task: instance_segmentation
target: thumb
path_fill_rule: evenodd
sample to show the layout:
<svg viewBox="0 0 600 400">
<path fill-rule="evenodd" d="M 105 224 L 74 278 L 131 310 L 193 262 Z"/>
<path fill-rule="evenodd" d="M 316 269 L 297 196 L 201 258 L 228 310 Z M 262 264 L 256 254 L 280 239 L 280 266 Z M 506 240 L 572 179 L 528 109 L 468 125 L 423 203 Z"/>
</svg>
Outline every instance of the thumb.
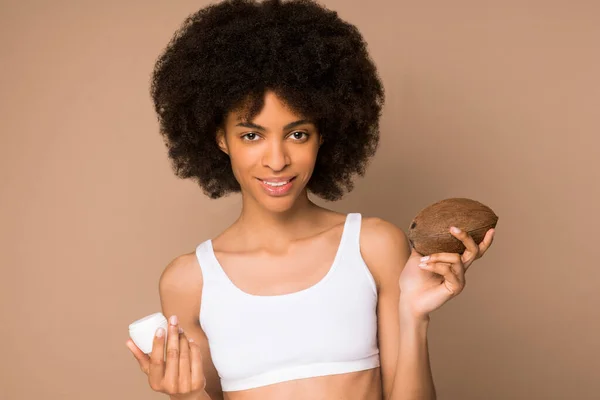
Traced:
<svg viewBox="0 0 600 400">
<path fill-rule="evenodd" d="M 148 374 L 149 357 L 140 350 L 130 338 L 126 341 L 126 345 L 133 355 L 136 360 L 137 360 L 141 370 L 146 374 Z"/>
<path fill-rule="evenodd" d="M 428 290 L 423 295 L 422 302 L 423 312 L 428 314 L 434 311 L 440 307 L 446 302 L 454 296 L 446 286 L 445 283 L 442 283 L 437 286 L 433 288 Z"/>
</svg>

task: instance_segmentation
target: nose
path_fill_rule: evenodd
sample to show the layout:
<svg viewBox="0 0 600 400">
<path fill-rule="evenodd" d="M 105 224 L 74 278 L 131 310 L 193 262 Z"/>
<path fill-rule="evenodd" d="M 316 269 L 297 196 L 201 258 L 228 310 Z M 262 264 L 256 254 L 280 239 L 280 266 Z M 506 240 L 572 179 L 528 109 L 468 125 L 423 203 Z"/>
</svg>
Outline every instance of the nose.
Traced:
<svg viewBox="0 0 600 400">
<path fill-rule="evenodd" d="M 281 140 L 272 140 L 267 144 L 266 149 L 263 155 L 262 162 L 263 166 L 268 167 L 274 171 L 280 171 L 284 169 L 288 164 L 289 166 L 291 160 L 284 142 Z"/>
</svg>

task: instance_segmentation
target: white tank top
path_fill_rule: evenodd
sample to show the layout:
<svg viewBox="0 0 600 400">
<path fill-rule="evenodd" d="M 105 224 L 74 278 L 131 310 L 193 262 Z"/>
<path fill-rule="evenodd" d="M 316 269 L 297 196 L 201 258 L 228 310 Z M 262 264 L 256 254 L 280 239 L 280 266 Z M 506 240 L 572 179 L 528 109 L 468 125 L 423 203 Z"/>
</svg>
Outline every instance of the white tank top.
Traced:
<svg viewBox="0 0 600 400">
<path fill-rule="evenodd" d="M 262 296 L 248 294 L 233 284 L 220 265 L 214 253 L 211 239 L 201 243 L 195 250 L 203 276 L 203 285 L 199 318 L 201 326 L 207 337 L 213 363 L 219 375 L 223 391 L 236 391 L 264 386 L 284 381 L 365 370 L 380 366 L 379 353 L 377 342 L 377 292 L 374 280 L 360 253 L 359 241 L 361 213 L 349 213 L 346 218 L 340 244 L 328 274 L 315 285 L 300 291 L 282 295 Z"/>
</svg>

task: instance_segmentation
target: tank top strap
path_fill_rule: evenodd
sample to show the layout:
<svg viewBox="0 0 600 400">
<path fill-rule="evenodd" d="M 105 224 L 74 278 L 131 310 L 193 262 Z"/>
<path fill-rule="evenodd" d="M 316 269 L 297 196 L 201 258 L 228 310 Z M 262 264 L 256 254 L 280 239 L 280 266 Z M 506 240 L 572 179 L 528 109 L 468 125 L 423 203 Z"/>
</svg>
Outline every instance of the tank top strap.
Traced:
<svg viewBox="0 0 600 400">
<path fill-rule="evenodd" d="M 360 213 L 349 213 L 346 217 L 346 222 L 344 225 L 344 231 L 342 235 L 342 252 L 353 257 L 357 254 L 360 254 L 360 229 L 361 221 L 362 217 Z"/>
<path fill-rule="evenodd" d="M 211 240 L 206 240 L 197 246 L 196 250 L 196 254 L 199 265 L 202 272 L 203 280 L 205 282 L 222 280 L 224 272 L 222 271 L 214 254 Z"/>
<path fill-rule="evenodd" d="M 378 295 L 377 286 L 373 276 L 362 255 L 360 247 L 360 237 L 362 221 L 362 215 L 359 213 L 350 213 L 347 217 L 347 222 L 345 228 L 345 232 L 344 259 L 347 264 L 343 270 L 347 273 L 359 274 L 352 276 L 359 277 L 361 281 L 366 277 L 367 282 L 370 290 L 371 290 L 376 299 Z"/>
<path fill-rule="evenodd" d="M 344 235 L 346 236 L 345 241 L 350 247 L 358 249 L 360 248 L 360 240 L 359 242 L 360 235 L 362 215 L 359 213 L 348 213 L 347 218 Z"/>
</svg>

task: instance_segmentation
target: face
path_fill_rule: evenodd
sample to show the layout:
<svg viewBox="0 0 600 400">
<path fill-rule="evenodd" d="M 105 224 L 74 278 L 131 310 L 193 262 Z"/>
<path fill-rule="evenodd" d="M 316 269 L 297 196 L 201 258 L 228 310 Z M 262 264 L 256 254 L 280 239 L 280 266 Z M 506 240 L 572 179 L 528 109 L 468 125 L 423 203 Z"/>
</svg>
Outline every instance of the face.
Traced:
<svg viewBox="0 0 600 400">
<path fill-rule="evenodd" d="M 229 113 L 225 122 L 225 131 L 220 131 L 217 136 L 217 142 L 222 151 L 229 155 L 234 175 L 240 184 L 244 201 L 254 201 L 265 208 L 278 212 L 290 209 L 298 199 L 306 199 L 305 187 L 312 175 L 320 143 L 320 136 L 314 124 L 302 116 L 293 112 L 272 92 L 266 92 L 263 110 L 251 121 L 244 121 L 238 112 Z"/>
</svg>

